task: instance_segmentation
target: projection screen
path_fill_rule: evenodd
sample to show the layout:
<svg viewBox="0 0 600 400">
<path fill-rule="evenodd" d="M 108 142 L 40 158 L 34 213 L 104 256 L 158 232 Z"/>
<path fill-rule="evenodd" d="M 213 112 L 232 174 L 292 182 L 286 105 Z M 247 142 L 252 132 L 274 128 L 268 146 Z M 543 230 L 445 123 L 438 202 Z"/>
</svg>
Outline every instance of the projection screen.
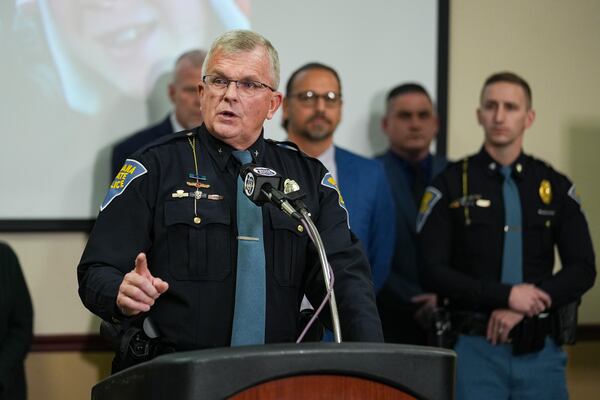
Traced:
<svg viewBox="0 0 600 400">
<path fill-rule="evenodd" d="M 305 1 L 145 0 L 132 1 L 78 0 L 6 0 L 0 5 L 1 91 L 0 131 L 2 135 L 0 163 L 0 230 L 70 229 L 85 229 L 95 218 L 110 182 L 110 156 L 113 145 L 135 131 L 164 118 L 171 109 L 166 90 L 175 58 L 182 52 L 196 47 L 207 49 L 214 37 L 228 29 L 245 28 L 256 30 L 270 39 L 279 52 L 281 63 L 281 92 L 291 72 L 306 62 L 319 61 L 337 69 L 341 77 L 344 102 L 342 121 L 335 134 L 336 143 L 367 157 L 384 149 L 385 142 L 379 127 L 386 92 L 396 84 L 406 81 L 420 81 L 436 99 L 439 95 L 439 4 L 437 0 Z M 285 140 L 280 111 L 265 126 L 265 137 Z"/>
</svg>

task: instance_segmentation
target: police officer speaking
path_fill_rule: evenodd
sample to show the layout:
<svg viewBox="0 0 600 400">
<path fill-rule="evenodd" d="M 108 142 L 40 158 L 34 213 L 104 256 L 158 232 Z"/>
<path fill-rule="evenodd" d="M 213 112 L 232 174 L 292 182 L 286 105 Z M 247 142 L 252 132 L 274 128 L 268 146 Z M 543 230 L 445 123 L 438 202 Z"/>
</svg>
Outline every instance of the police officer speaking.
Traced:
<svg viewBox="0 0 600 400">
<path fill-rule="evenodd" d="M 596 273 L 594 253 L 587 223 L 573 185 L 569 179 L 542 161 L 522 152 L 523 133 L 535 119 L 530 88 L 527 82 L 512 72 L 493 74 L 486 80 L 482 89 L 477 116 L 485 134 L 483 147 L 478 153 L 453 164 L 428 187 L 422 201 L 417 224 L 423 261 L 424 283 L 440 295 L 449 299 L 453 329 L 459 336 L 454 348 L 458 355 L 457 374 L 457 399 L 564 399 L 568 397 L 565 379 L 565 355 L 560 345 L 574 340 L 568 333 L 574 330 L 576 307 L 581 296 L 593 285 Z M 553 275 L 555 244 L 561 257 L 562 269 Z"/>
<path fill-rule="evenodd" d="M 177 351 L 223 346 L 295 341 L 298 332 L 297 319 L 302 294 L 306 293 L 313 304 L 319 304 L 325 293 L 318 256 L 303 226 L 269 204 L 259 208 L 242 193 L 243 184 L 239 176 L 240 166 L 251 163 L 269 168 L 296 181 L 306 195 L 304 201 L 321 234 L 334 275 L 343 339 L 358 341 L 382 341 L 381 327 L 375 304 L 369 266 L 358 241 L 348 228 L 346 213 L 338 191 L 328 173 L 318 161 L 307 157 L 290 144 L 284 145 L 263 138 L 263 121 L 272 118 L 282 101 L 282 95 L 277 89 L 279 82 L 279 64 L 277 52 L 268 40 L 251 31 L 230 31 L 216 39 L 204 62 L 199 90 L 204 124 L 198 128 L 169 135 L 140 150 L 127 160 L 109 190 L 78 267 L 79 293 L 85 306 L 104 320 L 123 320 L 141 314 L 150 316 L 155 326 Z"/>
</svg>

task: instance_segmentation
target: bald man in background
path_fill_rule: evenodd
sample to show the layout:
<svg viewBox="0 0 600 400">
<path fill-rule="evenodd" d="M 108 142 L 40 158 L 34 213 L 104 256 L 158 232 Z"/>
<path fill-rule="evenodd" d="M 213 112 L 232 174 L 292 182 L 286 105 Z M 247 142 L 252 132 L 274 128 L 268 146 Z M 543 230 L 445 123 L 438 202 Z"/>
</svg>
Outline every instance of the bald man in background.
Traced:
<svg viewBox="0 0 600 400">
<path fill-rule="evenodd" d="M 169 99 L 173 105 L 173 109 L 166 118 L 157 124 L 146 128 L 131 135 L 116 145 L 113 150 L 111 176 L 116 175 L 127 158 L 137 150 L 149 143 L 165 135 L 196 127 L 202 124 L 203 120 L 200 108 L 200 101 L 197 88 L 202 76 L 202 67 L 206 54 L 203 50 L 191 50 L 182 54 L 177 60 L 174 67 L 173 79 L 168 88 Z"/>
</svg>

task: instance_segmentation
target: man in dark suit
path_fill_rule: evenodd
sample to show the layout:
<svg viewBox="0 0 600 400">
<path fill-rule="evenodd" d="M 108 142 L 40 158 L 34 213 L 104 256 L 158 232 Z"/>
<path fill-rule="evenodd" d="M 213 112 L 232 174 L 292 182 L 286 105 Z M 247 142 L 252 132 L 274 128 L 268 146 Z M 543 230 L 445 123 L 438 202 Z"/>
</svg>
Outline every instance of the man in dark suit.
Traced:
<svg viewBox="0 0 600 400">
<path fill-rule="evenodd" d="M 287 131 L 289 140 L 298 145 L 303 152 L 320 160 L 331 173 L 341 192 L 349 216 L 350 228 L 362 242 L 371 265 L 374 287 L 376 291 L 380 290 L 388 276 L 394 244 L 393 202 L 384 171 L 379 163 L 352 153 L 333 145 L 333 134 L 341 119 L 342 97 L 340 80 L 336 71 L 331 67 L 318 63 L 309 63 L 299 68 L 291 75 L 286 87 L 286 96 L 283 102 L 283 125 Z"/>
<path fill-rule="evenodd" d="M 200 50 L 191 50 L 181 55 L 177 60 L 174 67 L 173 79 L 168 88 L 169 97 L 173 105 L 173 111 L 164 119 L 160 122 L 137 132 L 115 145 L 112 156 L 112 177 L 118 173 L 126 159 L 137 150 L 149 143 L 165 135 L 199 126 L 202 122 L 202 116 L 200 108 L 200 101 L 197 88 L 202 76 L 202 66 L 206 53 Z"/>
<path fill-rule="evenodd" d="M 430 146 L 438 131 L 438 121 L 430 96 L 420 84 L 408 83 L 396 87 L 390 91 L 387 97 L 386 113 L 382 121 L 382 127 L 389 140 L 390 146 L 389 150 L 377 158 L 383 162 L 396 205 L 396 245 L 389 277 L 378 297 L 378 306 L 381 317 L 386 341 L 421 345 L 427 343 L 427 334 L 419 320 L 423 322 L 438 301 L 434 293 L 424 293 L 419 282 L 417 258 L 416 233 L 416 221 L 420 200 L 427 184 L 446 167 L 447 159 L 430 154 Z"/>
</svg>

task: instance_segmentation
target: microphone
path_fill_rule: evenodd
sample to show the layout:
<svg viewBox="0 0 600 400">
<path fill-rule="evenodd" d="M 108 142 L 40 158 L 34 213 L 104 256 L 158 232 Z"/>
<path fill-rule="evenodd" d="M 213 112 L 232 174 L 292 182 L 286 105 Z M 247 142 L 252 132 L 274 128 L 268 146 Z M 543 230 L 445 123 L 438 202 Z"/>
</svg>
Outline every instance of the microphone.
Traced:
<svg viewBox="0 0 600 400">
<path fill-rule="evenodd" d="M 279 189 L 281 185 L 282 177 L 275 171 L 269 168 L 264 167 L 260 167 L 254 164 L 245 164 L 240 169 L 240 176 L 244 184 L 244 192 L 249 199 L 257 205 L 261 206 L 270 201 L 269 195 L 273 189 Z"/>
<path fill-rule="evenodd" d="M 302 217 L 288 201 L 286 194 L 281 191 L 282 181 L 282 176 L 272 169 L 265 167 L 261 167 L 254 164 L 245 164 L 240 169 L 240 175 L 244 184 L 244 193 L 251 201 L 260 206 L 268 202 L 272 203 L 278 208 L 293 218 L 300 220 Z"/>
</svg>

